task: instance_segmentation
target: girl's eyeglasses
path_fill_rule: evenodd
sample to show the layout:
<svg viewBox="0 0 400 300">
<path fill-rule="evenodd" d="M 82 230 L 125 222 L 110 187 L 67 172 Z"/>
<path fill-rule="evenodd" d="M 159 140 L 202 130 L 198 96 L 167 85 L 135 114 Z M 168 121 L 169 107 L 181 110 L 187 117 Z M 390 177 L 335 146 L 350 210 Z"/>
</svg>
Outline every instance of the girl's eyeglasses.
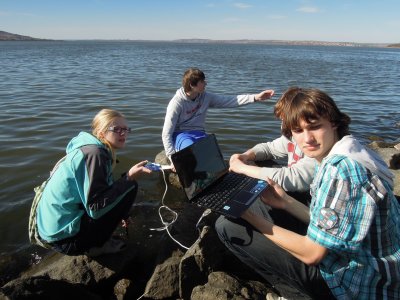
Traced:
<svg viewBox="0 0 400 300">
<path fill-rule="evenodd" d="M 108 128 L 108 131 L 111 131 L 118 134 L 126 134 L 131 132 L 131 128 L 126 128 L 115 126 L 113 126 Z"/>
</svg>

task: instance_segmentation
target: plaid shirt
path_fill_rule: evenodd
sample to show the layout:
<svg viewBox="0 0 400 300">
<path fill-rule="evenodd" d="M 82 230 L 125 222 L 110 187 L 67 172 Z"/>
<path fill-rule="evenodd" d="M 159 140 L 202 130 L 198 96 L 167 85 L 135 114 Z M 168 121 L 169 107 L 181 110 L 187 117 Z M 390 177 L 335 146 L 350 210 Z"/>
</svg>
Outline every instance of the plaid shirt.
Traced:
<svg viewBox="0 0 400 300">
<path fill-rule="evenodd" d="M 311 186 L 312 201 L 310 208 L 310 223 L 307 234 L 309 238 L 329 250 L 327 255 L 320 264 L 320 271 L 331 290 L 337 299 L 400 299 L 400 206 L 388 184 L 354 160 L 341 155 L 335 155 L 326 158 L 321 165 Z"/>
</svg>

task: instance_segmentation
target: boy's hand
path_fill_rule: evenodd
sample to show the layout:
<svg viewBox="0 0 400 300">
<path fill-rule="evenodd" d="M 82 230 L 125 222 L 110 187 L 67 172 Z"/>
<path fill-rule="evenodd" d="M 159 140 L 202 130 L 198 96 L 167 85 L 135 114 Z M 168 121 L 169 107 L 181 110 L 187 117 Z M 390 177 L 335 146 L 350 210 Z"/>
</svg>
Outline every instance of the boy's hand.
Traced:
<svg viewBox="0 0 400 300">
<path fill-rule="evenodd" d="M 270 178 L 266 178 L 267 183 L 268 182 L 269 186 L 261 193 L 260 197 L 263 202 L 273 208 L 281 209 L 285 209 L 287 205 L 287 199 L 288 195 L 287 194 L 282 188 L 282 187 L 271 179 Z"/>
<path fill-rule="evenodd" d="M 274 94 L 274 90 L 265 90 L 261 92 L 260 93 L 255 95 L 255 101 L 263 101 L 271 98 Z"/>
</svg>

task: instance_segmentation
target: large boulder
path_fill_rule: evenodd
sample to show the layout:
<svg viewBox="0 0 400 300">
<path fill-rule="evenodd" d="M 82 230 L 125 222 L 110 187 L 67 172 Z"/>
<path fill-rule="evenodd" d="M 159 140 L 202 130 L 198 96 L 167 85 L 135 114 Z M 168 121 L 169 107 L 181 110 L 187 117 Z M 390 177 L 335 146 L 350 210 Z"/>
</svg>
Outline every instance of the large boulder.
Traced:
<svg viewBox="0 0 400 300">
<path fill-rule="evenodd" d="M 20 299 L 18 300 L 27 299 L 57 299 L 64 300 L 77 299 L 98 300 L 102 300 L 101 296 L 92 292 L 83 284 L 77 283 L 73 283 L 60 279 L 52 279 L 48 276 L 34 276 L 26 278 L 20 278 L 8 283 L 2 287 L 3 296 L 0 292 L 0 299 Z"/>
<path fill-rule="evenodd" d="M 213 272 L 209 274 L 206 284 L 194 287 L 190 296 L 190 299 L 195 300 L 223 300 L 234 299 L 238 300 L 245 299 L 265 299 L 265 296 L 273 290 L 260 281 L 244 281 L 223 272 Z M 188 297 L 183 299 L 189 299 Z"/>
<path fill-rule="evenodd" d="M 175 173 L 170 170 L 167 170 L 165 171 L 168 179 L 169 184 L 174 187 L 179 189 L 182 187 L 180 183 L 179 179 L 176 173 Z M 163 150 L 157 154 L 155 158 L 155 163 L 157 163 L 161 165 L 170 165 L 171 163 L 167 156 L 166 155 L 164 150 Z"/>
<path fill-rule="evenodd" d="M 390 170 L 394 176 L 394 193 L 396 197 L 400 200 L 400 144 L 391 143 L 387 143 L 380 141 L 374 141 L 368 145 L 369 147 L 380 155 L 388 166 Z"/>
</svg>

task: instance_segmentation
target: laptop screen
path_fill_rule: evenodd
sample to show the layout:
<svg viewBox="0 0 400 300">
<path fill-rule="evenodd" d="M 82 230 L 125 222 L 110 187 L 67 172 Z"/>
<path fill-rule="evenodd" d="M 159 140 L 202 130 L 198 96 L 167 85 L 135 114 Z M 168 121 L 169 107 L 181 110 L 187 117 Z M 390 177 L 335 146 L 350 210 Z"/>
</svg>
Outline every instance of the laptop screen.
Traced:
<svg viewBox="0 0 400 300">
<path fill-rule="evenodd" d="M 211 134 L 206 137 L 172 155 L 172 160 L 179 178 L 187 196 L 190 200 L 200 193 L 228 171 L 227 166 L 224 160 L 216 140 L 215 135 Z"/>
</svg>

